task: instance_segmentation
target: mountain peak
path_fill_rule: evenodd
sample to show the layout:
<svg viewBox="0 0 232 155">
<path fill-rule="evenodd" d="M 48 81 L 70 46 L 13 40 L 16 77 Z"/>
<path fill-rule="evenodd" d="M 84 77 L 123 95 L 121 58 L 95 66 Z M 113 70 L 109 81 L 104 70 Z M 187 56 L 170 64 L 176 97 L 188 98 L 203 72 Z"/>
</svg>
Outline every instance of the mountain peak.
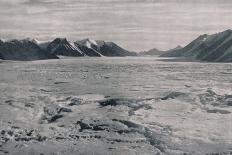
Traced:
<svg viewBox="0 0 232 155">
<path fill-rule="evenodd" d="M 181 47 L 183 46 L 179 45 L 175 48 L 178 49 L 183 48 Z"/>
<path fill-rule="evenodd" d="M 232 30 L 230 29 L 228 29 L 220 33 L 223 34 L 229 34 L 227 35 L 232 34 Z"/>
<path fill-rule="evenodd" d="M 157 56 L 162 54 L 164 52 L 156 48 L 152 48 L 154 49 L 151 49 L 147 51 L 143 51 L 138 54 L 141 56 Z"/>
<path fill-rule="evenodd" d="M 152 49 L 148 51 L 161 51 L 159 49 L 155 48 Z"/>
<path fill-rule="evenodd" d="M 68 43 L 67 39 L 65 38 L 57 38 L 53 40 L 53 42 L 61 44 Z"/>
<path fill-rule="evenodd" d="M 202 34 L 204 35 L 200 35 L 195 41 L 200 42 L 198 41 L 203 42 L 207 40 L 205 39 L 207 39 L 209 35 L 207 34 Z"/>
<path fill-rule="evenodd" d="M 231 29 L 227 29 L 227 30 L 224 31 L 226 32 L 232 32 L 232 30 Z"/>
<path fill-rule="evenodd" d="M 97 46 L 98 45 L 97 41 L 94 40 L 89 38 L 85 38 L 87 39 L 84 39 L 77 42 L 83 44 L 90 46 L 90 45 L 94 45 Z"/>
<path fill-rule="evenodd" d="M 39 40 L 32 38 L 27 38 L 23 40 L 28 41 L 29 41 L 34 43 L 38 45 L 40 42 Z"/>
<path fill-rule="evenodd" d="M 179 45 L 174 48 L 169 50 L 169 51 L 172 50 L 178 50 L 182 48 L 184 48 L 180 45 Z"/>
</svg>

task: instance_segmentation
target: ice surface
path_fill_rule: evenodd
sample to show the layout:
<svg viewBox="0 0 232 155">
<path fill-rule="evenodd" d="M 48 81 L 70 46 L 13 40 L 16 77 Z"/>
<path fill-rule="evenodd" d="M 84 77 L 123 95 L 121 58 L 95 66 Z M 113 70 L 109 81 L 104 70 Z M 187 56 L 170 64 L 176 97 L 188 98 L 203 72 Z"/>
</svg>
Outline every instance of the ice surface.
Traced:
<svg viewBox="0 0 232 155">
<path fill-rule="evenodd" d="M 104 58 L 85 58 L 79 58 L 26 62 L 19 62 L 1 61 L 0 66 L 0 117 L 1 121 L 0 132 L 0 154 L 24 155 L 29 154 L 101 154 L 164 154 L 177 155 L 186 153 L 195 155 L 223 153 L 230 155 L 232 143 L 232 101 L 231 72 L 232 64 L 214 63 L 180 62 L 164 62 L 159 59 L 146 57 Z"/>
</svg>

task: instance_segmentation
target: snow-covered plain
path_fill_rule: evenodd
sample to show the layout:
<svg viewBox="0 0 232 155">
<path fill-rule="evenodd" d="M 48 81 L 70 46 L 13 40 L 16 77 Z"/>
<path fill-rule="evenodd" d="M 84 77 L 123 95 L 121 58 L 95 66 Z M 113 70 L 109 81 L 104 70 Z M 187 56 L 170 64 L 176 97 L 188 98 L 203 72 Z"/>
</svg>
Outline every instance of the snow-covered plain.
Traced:
<svg viewBox="0 0 232 155">
<path fill-rule="evenodd" d="M 0 154 L 25 155 L 74 155 L 78 154 L 93 155 L 133 155 L 168 154 L 172 155 L 187 154 L 197 155 L 207 154 L 212 155 L 217 154 L 232 154 L 232 64 L 228 63 L 173 62 L 163 61 L 157 58 L 141 57 L 109 58 L 70 58 L 55 60 L 24 62 L 0 61 Z"/>
</svg>

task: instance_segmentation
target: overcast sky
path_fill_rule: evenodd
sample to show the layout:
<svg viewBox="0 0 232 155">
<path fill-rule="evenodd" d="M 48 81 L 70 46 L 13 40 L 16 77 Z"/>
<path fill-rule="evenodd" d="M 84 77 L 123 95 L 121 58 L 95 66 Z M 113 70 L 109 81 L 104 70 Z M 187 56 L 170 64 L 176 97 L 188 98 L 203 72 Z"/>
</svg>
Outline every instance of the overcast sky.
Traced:
<svg viewBox="0 0 232 155">
<path fill-rule="evenodd" d="M 86 38 L 99 39 L 109 41 L 113 41 L 125 48 L 136 51 L 145 50 L 156 47 L 163 50 L 172 48 L 178 45 L 185 45 L 192 40 L 201 34 L 219 32 L 227 29 L 231 29 L 232 25 L 232 0 L 0 0 L 0 38 L 7 39 L 18 38 L 18 39 L 27 37 L 36 38 L 40 40 L 49 40 L 58 37 L 66 37 L 70 40 L 77 40 Z"/>
</svg>

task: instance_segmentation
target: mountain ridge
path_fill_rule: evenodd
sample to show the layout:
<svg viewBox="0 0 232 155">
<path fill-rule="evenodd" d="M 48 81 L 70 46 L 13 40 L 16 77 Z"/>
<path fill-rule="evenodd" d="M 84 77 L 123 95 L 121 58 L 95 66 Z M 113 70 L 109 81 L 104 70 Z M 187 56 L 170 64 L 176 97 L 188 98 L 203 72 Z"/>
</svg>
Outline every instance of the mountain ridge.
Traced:
<svg viewBox="0 0 232 155">
<path fill-rule="evenodd" d="M 105 57 L 103 56 L 112 57 L 136 56 L 136 52 L 131 52 L 123 48 L 112 42 L 107 42 L 100 40 L 93 40 L 89 39 L 89 38 L 73 42 L 69 41 L 65 38 L 56 38 L 51 41 L 41 42 L 36 39 L 27 38 L 19 40 L 15 39 L 7 41 L 0 40 L 0 59 L 7 60 L 20 60 L 24 61 L 33 60 L 54 59 L 58 59 L 57 55 L 58 56 L 62 56 L 81 57 L 85 56 L 94 57 Z"/>
<path fill-rule="evenodd" d="M 19 40 L 15 39 L 7 41 L 0 39 L 0 59 L 7 60 L 35 60 L 54 59 L 58 59 L 57 55 L 58 56 L 64 56 L 81 57 L 85 56 L 94 57 L 114 57 L 137 56 L 149 56 L 172 57 L 180 57 L 187 58 L 190 60 L 194 60 L 210 62 L 232 62 L 232 30 L 230 29 L 224 31 L 210 35 L 206 34 L 201 35 L 185 46 L 184 47 L 178 46 L 175 48 L 165 51 L 154 48 L 150 50 L 137 53 L 129 51 L 121 47 L 113 42 L 109 42 L 101 40 L 93 40 L 88 38 L 81 40 L 73 41 L 69 41 L 65 38 L 55 38 L 54 40 L 45 42 L 41 42 L 36 39 L 27 38 Z"/>
<path fill-rule="evenodd" d="M 26 39 L 19 40 L 13 39 L 15 40 L 3 41 L 1 39 L 0 44 L 0 58 L 4 60 L 20 60 L 24 61 L 35 60 L 56 59 L 58 59 L 59 58 L 55 55 L 49 53 L 45 50 L 42 49 L 36 44 L 30 40 Z"/>
<path fill-rule="evenodd" d="M 108 42 L 100 40 L 94 40 L 87 38 L 88 39 L 79 40 L 74 42 L 70 42 L 65 38 L 57 38 L 48 44 L 48 45 L 46 49 L 51 53 L 53 54 L 65 56 L 81 56 L 100 57 L 104 56 L 111 57 L 119 57 L 130 56 L 134 56 L 138 55 L 134 52 L 131 52 L 121 47 L 115 43 L 113 42 Z"/>
<path fill-rule="evenodd" d="M 182 57 L 191 58 L 197 60 L 209 62 L 232 62 L 232 30 L 228 28 L 228 30 L 210 35 L 206 34 L 201 35 L 181 49 L 173 51 L 169 51 L 161 55 L 161 57 Z"/>
<path fill-rule="evenodd" d="M 49 53 L 57 55 L 68 56 L 84 56 L 84 55 L 75 45 L 71 43 L 65 38 L 57 38 L 55 39 L 51 42 L 48 44 L 47 48 L 46 48 Z"/>
<path fill-rule="evenodd" d="M 160 50 L 156 48 L 151 49 L 147 51 L 143 51 L 138 53 L 139 56 L 159 56 L 168 52 L 169 52 L 181 49 L 183 47 L 179 45 L 178 46 L 172 49 L 166 50 L 168 51 L 162 50 Z"/>
</svg>

